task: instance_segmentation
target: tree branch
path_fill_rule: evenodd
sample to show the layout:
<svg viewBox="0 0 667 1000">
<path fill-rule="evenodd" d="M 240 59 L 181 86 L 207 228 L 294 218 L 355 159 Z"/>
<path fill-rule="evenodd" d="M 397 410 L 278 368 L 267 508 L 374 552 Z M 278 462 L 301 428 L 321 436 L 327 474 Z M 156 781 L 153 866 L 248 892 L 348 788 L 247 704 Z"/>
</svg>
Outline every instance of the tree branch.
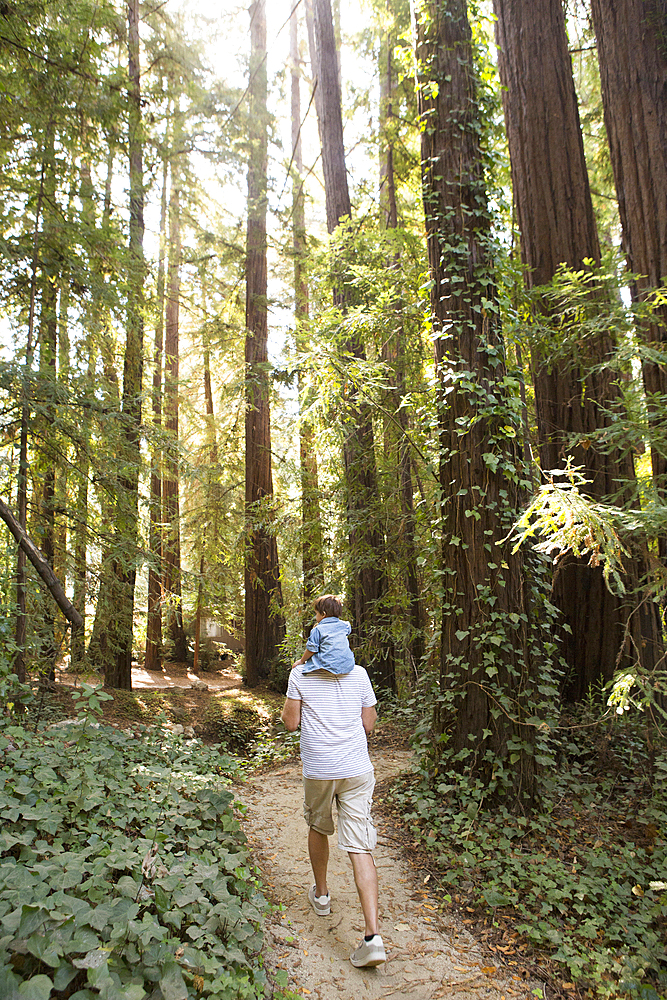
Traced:
<svg viewBox="0 0 667 1000">
<path fill-rule="evenodd" d="M 68 598 L 62 585 L 40 551 L 30 538 L 6 504 L 0 498 L 0 516 L 6 523 L 17 542 L 25 552 L 41 578 L 48 588 L 57 604 L 74 628 L 80 629 L 84 626 L 83 618 Z"/>
</svg>

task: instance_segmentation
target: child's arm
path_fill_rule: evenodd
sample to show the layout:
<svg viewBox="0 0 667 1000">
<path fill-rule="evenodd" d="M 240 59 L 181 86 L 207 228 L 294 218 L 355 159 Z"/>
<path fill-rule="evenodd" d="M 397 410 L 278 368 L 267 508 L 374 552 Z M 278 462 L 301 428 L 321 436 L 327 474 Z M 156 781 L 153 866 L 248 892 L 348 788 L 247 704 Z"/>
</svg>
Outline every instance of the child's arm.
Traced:
<svg viewBox="0 0 667 1000">
<path fill-rule="evenodd" d="M 313 651 L 306 649 L 302 655 L 300 659 L 293 663 L 293 667 L 295 667 L 303 664 L 314 655 Z"/>
</svg>

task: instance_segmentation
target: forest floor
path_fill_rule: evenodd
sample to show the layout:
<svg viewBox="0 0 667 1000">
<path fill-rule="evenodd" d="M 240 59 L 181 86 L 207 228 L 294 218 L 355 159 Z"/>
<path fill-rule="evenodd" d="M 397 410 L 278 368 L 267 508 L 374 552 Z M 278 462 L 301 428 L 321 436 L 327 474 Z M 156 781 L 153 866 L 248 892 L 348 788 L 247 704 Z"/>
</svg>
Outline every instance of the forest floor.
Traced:
<svg viewBox="0 0 667 1000">
<path fill-rule="evenodd" d="M 474 928 L 465 926 L 464 914 L 442 909 L 442 902 L 429 892 L 430 875 L 424 861 L 391 810 L 383 807 L 383 798 L 397 776 L 411 770 L 412 760 L 406 734 L 392 723 L 383 723 L 370 740 L 377 781 L 374 814 L 379 836 L 376 858 L 380 883 L 381 929 L 387 952 L 387 963 L 377 969 L 354 969 L 348 958 L 364 930 L 348 857 L 332 843 L 330 868 L 331 916 L 316 917 L 305 895 L 312 881 L 301 804 L 301 768 L 296 753 L 277 764 L 269 754 L 263 765 L 250 771 L 247 781 L 236 786 L 235 793 L 245 807 L 244 826 L 268 896 L 277 906 L 266 928 L 265 959 L 269 970 L 284 970 L 295 996 L 322 1000 L 433 1000 L 453 996 L 459 999 L 527 1000 L 546 996 L 545 983 L 536 981 L 517 953 L 504 957 L 473 936 Z M 105 722 L 128 728 L 153 724 L 161 713 L 172 727 L 182 726 L 186 736 L 195 734 L 211 744 L 224 740 L 229 748 L 240 753 L 252 740 L 273 728 L 284 698 L 273 690 L 244 688 L 241 676 L 223 662 L 196 677 L 185 664 L 167 664 L 163 672 L 149 673 L 140 667 L 133 668 L 133 692 L 114 691 L 114 700 L 102 703 Z M 57 678 L 57 689 L 35 706 L 43 724 L 77 714 L 70 690 L 82 680 L 62 672 Z"/>
</svg>

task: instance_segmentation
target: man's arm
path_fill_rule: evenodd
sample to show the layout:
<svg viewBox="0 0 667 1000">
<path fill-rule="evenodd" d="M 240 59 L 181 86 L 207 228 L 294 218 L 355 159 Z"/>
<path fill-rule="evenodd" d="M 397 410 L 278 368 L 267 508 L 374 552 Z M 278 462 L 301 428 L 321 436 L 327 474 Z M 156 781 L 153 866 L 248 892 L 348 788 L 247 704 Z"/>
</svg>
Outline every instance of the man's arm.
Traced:
<svg viewBox="0 0 667 1000">
<path fill-rule="evenodd" d="M 371 733 L 375 725 L 377 718 L 377 714 L 375 706 L 368 707 L 362 707 L 361 716 L 363 727 L 367 735 Z"/>
<path fill-rule="evenodd" d="M 282 711 L 281 718 L 287 729 L 292 732 L 297 730 L 300 724 L 301 714 L 301 699 L 292 699 L 288 697 L 285 701 L 285 704 Z"/>
</svg>

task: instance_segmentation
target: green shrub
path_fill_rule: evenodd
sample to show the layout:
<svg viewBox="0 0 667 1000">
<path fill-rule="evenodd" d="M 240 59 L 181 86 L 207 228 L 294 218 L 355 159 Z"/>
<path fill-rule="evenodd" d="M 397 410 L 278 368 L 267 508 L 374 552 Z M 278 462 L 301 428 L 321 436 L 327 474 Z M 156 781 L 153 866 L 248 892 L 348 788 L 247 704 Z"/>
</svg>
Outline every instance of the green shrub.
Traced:
<svg viewBox="0 0 667 1000">
<path fill-rule="evenodd" d="M 134 738 L 116 729 L 91 723 L 92 694 L 85 691 L 80 723 L 35 734 L 7 724 L 0 733 L 0 995 L 5 1000 L 46 1000 L 53 996 L 75 1000 L 137 1000 L 148 996 L 170 1000 L 204 997 L 216 1000 L 263 997 L 267 993 L 259 956 L 262 916 L 267 908 L 234 809 L 227 776 L 235 770 L 234 761 L 194 741 L 184 742 L 156 729 Z"/>
<path fill-rule="evenodd" d="M 601 721 L 572 719 L 553 735 L 558 767 L 541 775 L 541 808 L 529 816 L 518 816 L 492 799 L 480 781 L 452 766 L 450 770 L 445 752 L 434 775 L 426 766 L 420 774 L 391 789 L 390 797 L 416 843 L 426 850 L 445 904 L 464 905 L 478 917 L 521 936 L 546 957 L 561 966 L 563 977 L 602 996 L 630 995 L 657 1000 L 667 985 L 664 944 L 667 927 L 667 753 L 656 751 L 657 732 L 647 741 L 642 718 L 608 715 Z M 415 725 L 418 741 L 424 742 L 423 727 Z"/>
</svg>

